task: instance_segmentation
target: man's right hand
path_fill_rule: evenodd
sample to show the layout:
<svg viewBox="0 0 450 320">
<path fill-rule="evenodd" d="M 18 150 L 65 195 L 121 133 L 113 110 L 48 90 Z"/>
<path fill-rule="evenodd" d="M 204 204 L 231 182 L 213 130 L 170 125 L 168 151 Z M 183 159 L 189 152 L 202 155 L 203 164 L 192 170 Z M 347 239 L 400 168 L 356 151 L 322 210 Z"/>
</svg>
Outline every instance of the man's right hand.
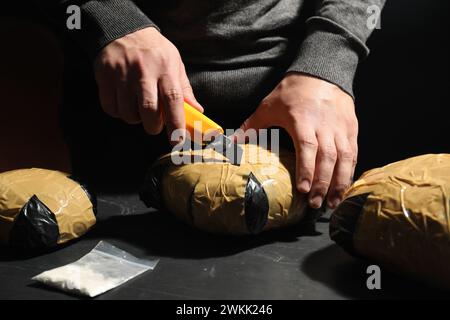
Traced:
<svg viewBox="0 0 450 320">
<path fill-rule="evenodd" d="M 185 68 L 177 48 L 155 28 L 149 27 L 127 35 L 108 44 L 98 55 L 95 60 L 94 67 L 101 104 L 104 111 L 112 117 L 119 118 L 130 124 L 142 123 L 147 133 L 154 135 L 160 133 L 165 125 L 170 139 L 172 131 L 185 128 L 185 118 L 183 104 L 184 99 L 199 111 L 203 112 L 201 105 L 196 101 L 186 73 Z"/>
</svg>

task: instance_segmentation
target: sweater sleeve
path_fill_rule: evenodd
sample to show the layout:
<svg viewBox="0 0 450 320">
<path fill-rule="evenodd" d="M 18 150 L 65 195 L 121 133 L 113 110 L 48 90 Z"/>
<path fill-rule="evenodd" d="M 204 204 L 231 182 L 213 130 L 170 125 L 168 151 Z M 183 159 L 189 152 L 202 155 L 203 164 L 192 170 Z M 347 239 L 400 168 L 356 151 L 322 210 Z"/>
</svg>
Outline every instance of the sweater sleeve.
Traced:
<svg viewBox="0 0 450 320">
<path fill-rule="evenodd" d="M 93 59 L 104 46 L 113 41 L 135 31 L 148 27 L 157 27 L 140 9 L 133 0 L 34 0 L 41 10 L 57 27 L 70 35 L 89 55 Z M 67 8 L 72 5 L 77 5 L 80 9 L 80 28 L 69 30 L 65 24 L 70 15 L 67 11 Z"/>
<path fill-rule="evenodd" d="M 369 51 L 365 43 L 373 29 L 374 14 L 379 13 L 387 0 L 317 0 L 317 7 L 313 16 L 306 20 L 307 34 L 292 65 L 288 68 L 288 72 L 302 72 L 317 77 L 335 84 L 353 97 L 353 80 L 359 61 L 367 56 Z"/>
</svg>

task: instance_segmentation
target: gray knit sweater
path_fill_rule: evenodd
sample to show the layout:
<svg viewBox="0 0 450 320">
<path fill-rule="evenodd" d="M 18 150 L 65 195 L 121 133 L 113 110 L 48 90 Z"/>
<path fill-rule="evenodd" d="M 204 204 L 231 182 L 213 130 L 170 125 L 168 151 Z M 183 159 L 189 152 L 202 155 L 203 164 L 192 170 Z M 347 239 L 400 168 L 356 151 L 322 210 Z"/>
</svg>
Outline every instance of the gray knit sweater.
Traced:
<svg viewBox="0 0 450 320">
<path fill-rule="evenodd" d="M 255 78 L 270 78 L 275 68 L 281 73 L 292 71 L 306 73 L 334 83 L 352 95 L 352 84 L 358 62 L 369 54 L 365 43 L 372 30 L 367 24 L 373 13 L 369 8 L 375 5 L 382 9 L 385 0 L 162 0 L 86 0 L 41 0 L 41 5 L 60 18 L 59 23 L 64 27 L 67 16 L 66 7 L 70 4 L 78 4 L 81 8 L 81 29 L 68 31 L 93 58 L 100 49 L 115 39 L 148 26 L 155 26 L 170 40 L 177 46 L 195 84 L 194 88 L 207 81 L 211 87 L 215 84 L 224 88 L 224 83 L 229 82 L 224 90 L 237 91 L 242 86 L 258 87 L 258 81 L 251 82 Z"/>
</svg>

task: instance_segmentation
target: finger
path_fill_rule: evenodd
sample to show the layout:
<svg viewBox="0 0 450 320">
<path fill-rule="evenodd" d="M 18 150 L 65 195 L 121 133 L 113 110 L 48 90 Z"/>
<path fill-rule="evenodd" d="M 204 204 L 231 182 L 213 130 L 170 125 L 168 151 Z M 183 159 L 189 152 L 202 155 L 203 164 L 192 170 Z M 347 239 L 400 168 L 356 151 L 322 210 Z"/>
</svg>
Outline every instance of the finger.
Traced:
<svg viewBox="0 0 450 320">
<path fill-rule="evenodd" d="M 166 125 L 166 129 L 171 143 L 176 144 L 184 141 L 185 133 L 185 117 L 183 105 L 184 101 L 183 93 L 179 79 L 179 72 L 175 73 L 171 72 L 161 77 L 158 84 L 159 95 L 162 100 L 163 109 L 162 112 L 164 121 Z M 172 141 L 171 136 L 175 130 L 180 130 L 179 135 L 181 138 L 177 141 Z"/>
<path fill-rule="evenodd" d="M 357 163 L 358 155 L 358 150 L 357 135 L 353 136 L 352 136 L 348 138 L 350 145 L 350 146 L 353 152 L 352 169 L 351 178 L 351 182 L 352 184 L 354 180 L 354 176 Z"/>
<path fill-rule="evenodd" d="M 271 122 L 272 118 L 271 117 L 267 115 L 269 108 L 269 107 L 268 103 L 264 102 L 257 107 L 257 108 L 254 113 L 251 114 L 249 118 L 248 118 L 241 124 L 240 129 L 245 132 L 246 131 L 250 129 L 254 129 L 257 130 L 267 128 L 275 124 Z"/>
<path fill-rule="evenodd" d="M 194 95 L 193 90 L 188 77 L 186 73 L 184 65 L 183 64 L 180 68 L 180 78 L 183 94 L 185 101 L 195 108 L 199 111 L 203 113 L 204 109 L 198 101 Z"/>
<path fill-rule="evenodd" d="M 144 79 L 139 81 L 139 85 L 137 91 L 137 99 L 139 114 L 144 128 L 147 133 L 151 135 L 157 135 L 162 131 L 163 127 L 163 123 L 162 119 L 161 110 L 158 104 L 158 92 L 156 79 L 155 81 Z"/>
<path fill-rule="evenodd" d="M 351 143 L 353 152 L 352 169 L 352 173 L 350 176 L 350 183 L 354 183 L 353 182 L 355 178 L 355 174 L 356 166 L 358 163 L 358 145 L 355 141 L 355 143 Z"/>
<path fill-rule="evenodd" d="M 140 123 L 140 118 L 136 98 L 131 89 L 127 81 L 120 80 L 116 82 L 117 105 L 117 109 L 119 117 L 127 123 L 130 124 L 135 124 Z"/>
<path fill-rule="evenodd" d="M 300 128 L 297 124 L 291 127 L 293 128 L 286 128 L 289 134 L 293 140 L 296 154 L 296 186 L 299 192 L 306 193 L 310 191 L 314 176 L 316 157 L 318 146 L 317 139 L 313 128 L 306 125 Z"/>
<path fill-rule="evenodd" d="M 335 140 L 337 152 L 337 161 L 334 170 L 333 176 L 329 190 L 328 196 L 327 198 L 328 202 L 328 206 L 333 209 L 337 207 L 342 200 L 343 196 L 345 192 L 349 186 L 351 181 L 351 177 L 353 169 L 354 154 L 349 142 L 345 137 L 337 136 Z"/>
<path fill-rule="evenodd" d="M 332 179 L 337 157 L 337 151 L 333 135 L 328 133 L 323 133 L 318 135 L 318 148 L 316 160 L 316 166 L 312 185 L 309 197 L 309 203 L 312 208 L 320 208 L 329 188 Z"/>
<path fill-rule="evenodd" d="M 98 88 L 98 92 L 101 106 L 105 113 L 113 117 L 117 118 L 119 117 L 117 107 L 116 94 L 116 90 L 114 82 L 111 78 L 106 76 L 102 74 L 96 73 L 96 79 Z"/>
<path fill-rule="evenodd" d="M 243 122 L 238 130 L 236 130 L 230 138 L 236 143 L 240 143 L 242 144 L 248 142 L 253 143 L 257 143 L 258 139 L 258 130 L 267 128 L 275 124 L 268 121 L 267 113 L 268 107 L 266 104 L 260 104 L 254 112 Z"/>
</svg>

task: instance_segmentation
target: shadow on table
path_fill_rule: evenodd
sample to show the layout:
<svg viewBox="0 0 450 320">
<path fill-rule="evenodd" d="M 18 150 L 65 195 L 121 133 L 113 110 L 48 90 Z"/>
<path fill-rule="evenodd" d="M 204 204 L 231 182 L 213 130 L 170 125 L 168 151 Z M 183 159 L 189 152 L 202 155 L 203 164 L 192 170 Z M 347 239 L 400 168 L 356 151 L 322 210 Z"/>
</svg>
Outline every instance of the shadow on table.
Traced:
<svg viewBox="0 0 450 320">
<path fill-rule="evenodd" d="M 157 255 L 162 257 L 183 258 L 194 258 L 198 259 L 227 256 L 259 246 L 275 242 L 296 242 L 300 236 L 313 236 L 322 234 L 315 230 L 314 220 L 309 219 L 295 226 L 281 230 L 270 231 L 254 236 L 220 236 L 203 233 L 179 221 L 168 213 L 158 212 L 125 216 L 113 216 L 104 221 L 98 223 L 95 229 L 89 234 L 89 238 L 100 239 L 111 238 L 125 241 L 146 251 L 151 255 Z"/>
<path fill-rule="evenodd" d="M 315 229 L 315 219 L 318 213 L 314 211 L 308 211 L 302 222 L 294 226 L 280 230 L 269 231 L 258 235 L 240 236 L 221 236 L 208 234 L 197 230 L 181 222 L 169 213 L 156 211 L 143 207 L 136 197 L 103 197 L 99 201 L 97 220 L 96 226 L 84 236 L 68 243 L 51 249 L 25 252 L 6 247 L 0 247 L 0 261 L 9 261 L 27 259 L 41 255 L 48 254 L 74 244 L 85 239 L 114 239 L 123 241 L 139 248 L 151 255 L 155 255 L 163 257 L 184 258 L 195 258 L 199 259 L 213 257 L 221 257 L 230 255 L 263 245 L 275 242 L 296 242 L 301 236 L 314 236 L 322 234 Z"/>
<path fill-rule="evenodd" d="M 30 259 L 39 256 L 53 253 L 73 244 L 81 239 L 77 239 L 65 244 L 59 245 L 57 247 L 44 249 L 32 250 L 27 250 L 25 251 L 12 248 L 5 246 L 0 246 L 0 262 L 16 261 Z"/>
<path fill-rule="evenodd" d="M 367 268 L 371 263 L 361 260 L 352 257 L 336 245 L 331 245 L 312 253 L 306 257 L 301 266 L 301 270 L 310 278 L 320 282 L 346 297 L 361 299 L 435 299 L 450 298 L 450 293 L 429 287 L 423 284 L 400 275 L 393 273 L 381 268 L 381 290 L 371 290 L 367 289 L 366 282 L 369 276 L 366 272 Z"/>
</svg>

